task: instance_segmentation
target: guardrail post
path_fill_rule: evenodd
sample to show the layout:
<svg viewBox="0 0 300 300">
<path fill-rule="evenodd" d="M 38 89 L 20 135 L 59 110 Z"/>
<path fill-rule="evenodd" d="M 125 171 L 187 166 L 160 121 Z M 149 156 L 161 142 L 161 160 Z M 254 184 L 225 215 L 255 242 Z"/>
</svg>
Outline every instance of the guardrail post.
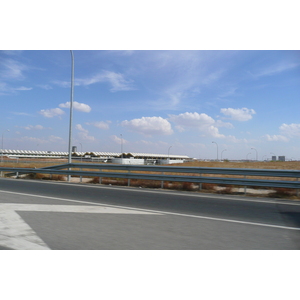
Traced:
<svg viewBox="0 0 300 300">
<path fill-rule="evenodd" d="M 82 183 L 82 175 L 80 175 L 80 183 Z M 82 170 L 82 168 L 80 168 L 80 173 Z"/>
<path fill-rule="evenodd" d="M 246 196 L 247 190 L 247 186 L 244 186 L 244 193 Z M 245 180 L 247 176 L 245 174 L 244 178 Z"/>
<path fill-rule="evenodd" d="M 299 189 L 297 189 L 296 192 L 296 196 L 299 197 Z M 299 178 L 297 178 L 297 181 L 299 181 Z"/>
<path fill-rule="evenodd" d="M 202 182 L 199 181 L 199 190 L 202 190 Z M 202 174 L 199 174 L 200 179 L 202 176 Z"/>
<path fill-rule="evenodd" d="M 102 184 L 102 177 L 99 177 L 99 184 Z M 99 172 L 102 172 L 102 169 L 100 169 Z"/>
<path fill-rule="evenodd" d="M 128 178 L 128 186 L 130 186 L 130 178 Z M 130 170 L 128 170 L 128 175 L 130 172 Z"/>
<path fill-rule="evenodd" d="M 165 188 L 164 187 L 164 181 L 161 181 L 161 189 Z M 162 175 L 164 175 L 164 172 L 162 172 Z"/>
</svg>

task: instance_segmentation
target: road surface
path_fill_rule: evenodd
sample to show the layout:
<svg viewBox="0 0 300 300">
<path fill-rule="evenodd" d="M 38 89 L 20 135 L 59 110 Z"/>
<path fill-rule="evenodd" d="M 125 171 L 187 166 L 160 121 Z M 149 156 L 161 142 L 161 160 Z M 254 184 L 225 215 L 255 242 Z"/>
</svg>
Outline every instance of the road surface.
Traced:
<svg viewBox="0 0 300 300">
<path fill-rule="evenodd" d="M 127 187 L 114 187 L 98 185 L 81 184 L 0 178 L 0 249 L 89 250 L 164 250 L 186 250 L 264 249 L 300 249 L 300 203 L 296 201 L 279 200 L 268 198 L 257 198 L 204 194 L 200 193 L 156 190 Z"/>
</svg>

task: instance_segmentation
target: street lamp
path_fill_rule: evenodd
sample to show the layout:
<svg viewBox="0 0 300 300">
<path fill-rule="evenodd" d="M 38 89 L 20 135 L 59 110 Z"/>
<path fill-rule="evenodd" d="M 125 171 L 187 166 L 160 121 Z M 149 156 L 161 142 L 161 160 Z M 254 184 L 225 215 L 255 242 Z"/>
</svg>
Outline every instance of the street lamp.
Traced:
<svg viewBox="0 0 300 300">
<path fill-rule="evenodd" d="M 247 154 L 246 159 L 247 161 L 248 159 L 248 155 L 252 153 L 251 152 Z"/>
<path fill-rule="evenodd" d="M 227 149 L 224 149 L 221 153 L 221 162 L 222 160 L 222 153 L 225 151 L 227 151 Z"/>
<path fill-rule="evenodd" d="M 255 150 L 256 152 L 256 161 L 258 161 L 258 153 L 256 149 L 252 147 L 251 149 Z"/>
<path fill-rule="evenodd" d="M 171 145 L 168 149 L 168 160 L 169 158 L 169 154 L 171 146 L 172 147 Z"/>
<path fill-rule="evenodd" d="M 121 138 L 121 157 L 123 160 L 123 141 L 122 134 L 120 134 Z"/>
<path fill-rule="evenodd" d="M 218 144 L 217 143 L 213 141 L 212 143 L 215 143 L 217 147 L 217 162 L 218 160 Z"/>
<path fill-rule="evenodd" d="M 81 164 L 82 162 L 82 158 L 83 154 L 82 149 L 82 143 L 79 143 L 81 147 Z"/>
<path fill-rule="evenodd" d="M 69 132 L 69 148 L 68 163 L 71 164 L 72 160 L 72 126 L 73 108 L 73 103 L 74 85 L 74 57 L 73 52 L 74 51 L 70 50 L 71 56 L 71 86 L 70 105 L 70 113 Z M 68 181 L 70 181 L 71 175 L 68 175 Z M 70 168 L 69 169 L 70 171 Z"/>
<path fill-rule="evenodd" d="M 1 151 L 2 149 L 1 154 L 1 164 L 3 161 L 3 157 L 4 145 L 3 147 L 4 143 L 4 134 L 7 130 L 8 132 L 11 130 L 7 129 L 3 131 L 2 134 L 2 142 Z"/>
</svg>

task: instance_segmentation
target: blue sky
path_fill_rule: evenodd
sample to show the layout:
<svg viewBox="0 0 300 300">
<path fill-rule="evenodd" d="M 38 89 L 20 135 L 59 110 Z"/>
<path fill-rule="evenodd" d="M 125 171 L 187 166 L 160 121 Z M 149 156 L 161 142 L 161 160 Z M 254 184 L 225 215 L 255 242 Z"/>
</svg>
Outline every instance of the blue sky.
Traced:
<svg viewBox="0 0 300 300">
<path fill-rule="evenodd" d="M 300 51 L 246 51 L 172 50 L 102 51 L 74 50 L 75 66 L 74 108 L 73 121 L 73 144 L 84 151 L 101 151 L 120 152 L 122 135 L 124 152 L 167 153 L 171 145 L 170 154 L 180 154 L 203 159 L 214 159 L 217 155 L 217 145 L 219 158 L 238 159 L 255 159 L 257 152 L 259 160 L 269 158 L 273 155 L 284 155 L 289 159 L 300 159 L 300 121 L 299 117 L 300 105 Z M 1 131 L 4 135 L 4 149 L 68 151 L 71 62 L 70 52 L 65 50 L 27 50 L 25 51 L 0 51 L 0 67 Z"/>
</svg>

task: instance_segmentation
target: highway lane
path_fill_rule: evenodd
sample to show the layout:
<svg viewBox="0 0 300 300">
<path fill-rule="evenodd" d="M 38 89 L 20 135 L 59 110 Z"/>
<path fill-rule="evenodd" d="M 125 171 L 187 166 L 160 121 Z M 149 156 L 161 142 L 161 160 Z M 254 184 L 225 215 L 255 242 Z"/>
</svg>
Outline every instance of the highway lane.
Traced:
<svg viewBox="0 0 300 300">
<path fill-rule="evenodd" d="M 100 205 L 117 209 L 127 210 L 126 213 L 113 212 L 109 214 L 97 213 L 75 213 L 70 207 L 64 211 L 53 211 L 46 207 L 44 211 L 36 212 L 37 207 L 32 207 L 33 211 L 24 210 L 23 205 L 18 213 L 42 240 L 46 242 L 47 247 L 53 249 L 300 249 L 299 231 L 300 227 L 299 217 L 300 213 L 300 205 L 296 202 L 232 196 L 206 195 L 198 193 L 190 193 L 115 187 L 23 180 L 8 179 L 0 178 L 0 203 L 57 205 L 86 206 Z M 6 243 L 0 243 L 0 247 L 7 247 Z M 55 233 L 58 225 L 60 234 Z M 140 214 L 140 210 L 148 213 Z M 131 210 L 129 218 L 127 211 Z"/>
</svg>

